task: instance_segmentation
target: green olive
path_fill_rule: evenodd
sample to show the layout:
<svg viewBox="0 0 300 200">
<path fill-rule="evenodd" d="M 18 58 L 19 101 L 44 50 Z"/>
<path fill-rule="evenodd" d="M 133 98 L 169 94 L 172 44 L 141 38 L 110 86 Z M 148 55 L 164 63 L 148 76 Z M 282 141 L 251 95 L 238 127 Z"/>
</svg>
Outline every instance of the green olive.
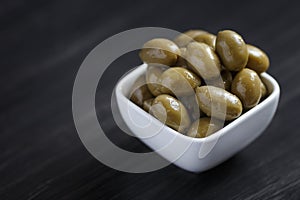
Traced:
<svg viewBox="0 0 300 200">
<path fill-rule="evenodd" d="M 211 85 L 213 86 L 222 88 L 228 91 L 232 90 L 231 89 L 232 78 L 232 74 L 231 72 L 227 70 L 223 70 L 221 73 L 221 76 L 222 80 L 221 82 L 218 78 L 210 80 L 206 82 L 208 84 L 206 85 Z"/>
<path fill-rule="evenodd" d="M 251 69 L 255 71 L 259 74 L 263 72 L 267 71 L 267 68 L 268 70 L 270 64 L 269 59 L 265 52 L 264 52 L 260 49 L 254 46 L 247 44 L 247 46 L 249 54 L 248 61 L 246 67 Z"/>
<path fill-rule="evenodd" d="M 150 111 L 151 114 L 159 120 L 167 125 L 172 128 L 182 133 L 185 133 L 190 125 L 190 118 L 187 111 L 185 107 L 180 101 L 173 97 L 169 95 L 164 94 L 156 97 L 153 102 Z"/>
<path fill-rule="evenodd" d="M 259 102 L 262 95 L 261 86 L 261 81 L 257 73 L 250 69 L 246 68 L 237 73 L 236 75 L 232 82 L 231 91 L 234 94 L 238 96 L 241 100 L 243 104 L 244 108 L 248 109 L 253 107 L 256 106 Z"/>
<path fill-rule="evenodd" d="M 232 76 L 231 72 L 227 70 L 223 70 L 221 73 L 221 74 L 223 81 L 225 90 L 230 91 L 232 82 Z"/>
<path fill-rule="evenodd" d="M 167 69 L 168 69 L 168 67 L 160 65 L 148 65 L 146 73 L 146 82 L 148 87 L 150 91 L 154 96 L 159 96 L 157 95 L 161 94 L 160 87 L 160 77 L 163 72 Z"/>
<path fill-rule="evenodd" d="M 189 30 L 177 36 L 174 40 L 175 43 L 180 47 L 186 47 L 189 43 L 193 41 L 194 40 L 192 39 L 198 35 L 203 34 L 208 32 L 201 30 Z"/>
<path fill-rule="evenodd" d="M 191 127 L 190 127 L 188 132 L 187 135 L 191 137 L 202 138 L 206 137 L 214 133 L 222 128 L 222 124 L 221 121 L 214 119 L 209 118 L 207 117 L 203 117 L 205 118 L 201 118 L 192 123 Z"/>
<path fill-rule="evenodd" d="M 145 100 L 143 103 L 143 108 L 146 112 L 150 112 L 149 111 L 152 105 L 154 98 L 152 98 Z"/>
<path fill-rule="evenodd" d="M 220 61 L 218 57 L 212 49 L 208 45 L 204 43 L 192 42 L 187 46 L 186 57 L 189 66 L 194 72 L 205 80 L 214 78 L 219 76 L 220 74 L 221 66 Z"/>
<path fill-rule="evenodd" d="M 139 54 L 141 60 L 147 63 L 163 64 L 164 65 L 171 66 L 175 64 L 177 60 L 178 56 L 180 56 L 180 51 L 178 46 L 173 42 L 167 39 L 159 38 L 155 39 L 153 39 L 145 43 Z"/>
<path fill-rule="evenodd" d="M 188 112 L 190 116 L 193 121 L 200 118 L 201 117 L 206 115 L 200 110 L 200 109 L 197 102 L 195 94 L 192 95 L 179 97 L 180 102 L 184 105 Z"/>
<path fill-rule="evenodd" d="M 268 92 L 267 88 L 263 82 L 261 80 L 261 89 L 262 97 L 260 98 L 265 98 L 267 96 Z"/>
<path fill-rule="evenodd" d="M 175 66 L 184 67 L 182 68 L 187 68 L 187 63 L 185 57 L 186 52 L 186 48 L 180 48 L 181 55 L 179 56 L 178 57 L 177 61 L 175 65 Z"/>
<path fill-rule="evenodd" d="M 216 51 L 220 57 L 220 58 L 222 62 L 226 68 L 227 69 L 231 71 L 239 71 L 243 69 L 246 65 L 248 60 L 248 50 L 246 45 L 243 39 L 240 35 L 233 31 L 229 30 L 223 30 L 225 31 L 221 31 L 217 34 L 216 43 Z"/>
<path fill-rule="evenodd" d="M 189 70 L 184 68 L 178 67 L 172 67 L 165 71 L 164 71 L 160 77 L 160 81 L 161 85 L 160 91 L 165 94 L 169 94 L 173 95 L 180 96 L 190 95 L 194 93 L 194 88 L 200 85 L 201 81 L 199 77 L 195 74 Z"/>
<path fill-rule="evenodd" d="M 194 38 L 195 41 L 198 42 L 206 43 L 208 45 L 213 49 L 215 49 L 215 45 L 216 37 L 214 34 L 208 33 L 203 33 L 205 34 L 200 34 L 195 37 Z"/>
<path fill-rule="evenodd" d="M 232 120 L 240 116 L 242 112 L 243 109 L 242 104 L 238 97 L 221 88 L 216 87 L 212 86 L 202 86 L 196 88 L 196 94 L 199 106 L 202 111 L 208 116 L 216 118 L 223 120 Z"/>
<path fill-rule="evenodd" d="M 130 96 L 130 100 L 151 114 L 166 125 L 181 133 L 186 134 L 191 137 L 203 138 L 209 136 L 223 127 L 224 120 L 229 121 L 236 119 L 246 110 L 250 109 L 255 106 L 269 94 L 266 86 L 260 78 L 260 74 L 264 72 L 269 68 L 270 62 L 267 54 L 257 47 L 245 43 L 242 37 L 237 33 L 231 30 L 227 30 L 219 31 L 217 36 L 208 32 L 201 30 L 189 30 L 177 36 L 173 41 L 162 38 L 158 38 L 150 40 L 144 44 L 139 54 L 142 61 L 147 64 L 146 74 L 140 77 L 134 82 Z M 205 86 L 200 86 L 203 81 Z"/>
<path fill-rule="evenodd" d="M 132 93 L 130 95 L 130 100 L 139 106 L 142 107 L 145 100 L 153 97 L 147 86 L 145 79 L 145 75 L 141 76 L 134 82 L 132 89 Z"/>
</svg>

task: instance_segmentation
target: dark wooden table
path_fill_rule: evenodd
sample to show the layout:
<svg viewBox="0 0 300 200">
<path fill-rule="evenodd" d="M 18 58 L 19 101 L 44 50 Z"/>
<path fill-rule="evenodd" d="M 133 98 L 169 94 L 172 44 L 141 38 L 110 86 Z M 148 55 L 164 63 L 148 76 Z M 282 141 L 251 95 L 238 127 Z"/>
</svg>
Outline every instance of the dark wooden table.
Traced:
<svg viewBox="0 0 300 200">
<path fill-rule="evenodd" d="M 163 1 L 154 0 L 148 1 L 115 1 L 77 0 L 73 1 L 61 0 L 42 1 L 38 0 L 2 0 L 0 4 L 0 64 L 1 68 L 0 79 L 1 98 L 0 103 L 0 199 L 125 199 L 300 199 L 300 143 L 299 134 L 300 114 L 299 110 L 300 104 L 300 14 L 298 1 L 237 1 L 181 1 L 177 2 L 169 0 Z M 132 174 L 116 171 L 100 163 L 89 154 L 78 137 L 72 117 L 72 89 L 76 74 L 83 59 L 96 45 L 110 36 L 125 30 L 144 26 L 165 27 L 180 31 L 192 28 L 202 28 L 214 33 L 222 29 L 233 29 L 242 34 L 247 42 L 260 46 L 270 55 L 271 63 L 269 73 L 275 77 L 280 84 L 282 92 L 278 110 L 274 119 L 263 135 L 252 144 L 232 158 L 215 168 L 200 174 L 189 173 L 172 165 L 155 172 L 140 174 Z M 122 74 L 140 63 L 135 51 L 134 52 L 123 56 L 112 64 L 99 84 L 96 101 L 99 120 L 110 139 L 123 148 L 138 152 L 149 151 L 146 147 L 136 139 L 123 135 L 114 122 L 110 109 L 110 98 L 114 85 Z"/>
</svg>

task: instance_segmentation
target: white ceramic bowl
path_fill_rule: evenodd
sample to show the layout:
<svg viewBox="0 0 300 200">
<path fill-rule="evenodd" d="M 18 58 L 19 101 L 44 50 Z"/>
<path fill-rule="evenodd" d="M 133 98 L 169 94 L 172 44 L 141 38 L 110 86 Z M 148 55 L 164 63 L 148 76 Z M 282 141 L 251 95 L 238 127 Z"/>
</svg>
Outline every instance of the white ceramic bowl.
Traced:
<svg viewBox="0 0 300 200">
<path fill-rule="evenodd" d="M 167 160 L 173 163 L 179 167 L 192 172 L 199 172 L 207 170 L 219 164 L 232 156 L 244 148 L 257 138 L 267 127 L 270 123 L 274 115 L 277 108 L 280 94 L 280 89 L 278 84 L 268 73 L 263 73 L 261 76 L 270 94 L 265 100 L 217 132 L 205 138 L 193 138 L 183 135 L 172 129 L 164 125 L 159 121 L 136 105 L 129 100 L 128 97 L 133 84 L 137 78 L 145 72 L 147 65 L 143 64 L 124 76 L 118 83 L 115 90 L 116 98 L 120 113 L 124 121 L 134 135 Z"/>
</svg>

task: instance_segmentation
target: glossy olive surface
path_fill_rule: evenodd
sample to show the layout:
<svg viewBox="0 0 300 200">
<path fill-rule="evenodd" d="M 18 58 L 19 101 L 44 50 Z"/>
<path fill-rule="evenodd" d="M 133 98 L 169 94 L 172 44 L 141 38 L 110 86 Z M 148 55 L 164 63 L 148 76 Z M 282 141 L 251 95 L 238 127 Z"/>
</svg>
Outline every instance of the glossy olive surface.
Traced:
<svg viewBox="0 0 300 200">
<path fill-rule="evenodd" d="M 268 92 L 267 88 L 263 82 L 261 80 L 261 98 L 265 98 L 268 94 Z"/>
<path fill-rule="evenodd" d="M 224 89 L 212 86 L 202 86 L 196 88 L 196 94 L 199 106 L 202 111 L 208 116 L 214 117 L 223 120 L 232 120 L 240 116 L 242 112 L 243 108 L 240 99 L 236 96 L 225 90 Z"/>
<path fill-rule="evenodd" d="M 178 96 L 190 95 L 194 93 L 194 88 L 200 85 L 201 81 L 199 77 L 194 73 L 187 69 L 180 67 L 172 67 L 163 72 L 161 76 L 160 75 L 160 80 L 161 86 L 160 91 L 165 94 L 169 94 L 173 95 Z"/>
<path fill-rule="evenodd" d="M 143 109 L 147 112 L 149 112 L 150 109 L 154 100 L 154 98 L 152 98 L 145 100 L 143 103 Z"/>
<path fill-rule="evenodd" d="M 163 72 L 168 69 L 168 67 L 160 65 L 148 65 L 146 72 L 146 82 L 148 87 L 150 91 L 154 96 L 159 96 L 157 95 L 161 94 L 160 87 L 160 77 Z"/>
<path fill-rule="evenodd" d="M 200 35 L 208 32 L 201 30 L 189 30 L 177 36 L 174 40 L 175 43 L 180 47 L 186 47 L 189 43 L 193 41 L 193 39 L 198 35 Z"/>
<path fill-rule="evenodd" d="M 204 79 L 211 79 L 219 76 L 220 75 L 221 65 L 220 61 L 218 57 L 212 49 L 211 47 L 204 43 L 192 42 L 187 46 L 186 57 L 189 67 L 198 75 Z"/>
<path fill-rule="evenodd" d="M 192 123 L 187 134 L 187 135 L 191 137 L 202 138 L 206 137 L 214 133 L 219 130 L 223 127 L 221 121 L 214 119 L 209 118 L 207 117 L 203 117 L 205 118 L 201 118 Z"/>
<path fill-rule="evenodd" d="M 183 105 L 184 105 L 188 112 L 193 122 L 201 117 L 205 116 L 205 115 L 200 109 L 197 102 L 196 95 L 194 94 L 192 95 L 179 97 L 179 99 Z"/>
<path fill-rule="evenodd" d="M 211 85 L 213 86 L 222 88 L 228 91 L 232 90 L 231 89 L 232 79 L 232 73 L 230 71 L 226 70 L 222 70 L 221 75 L 221 79 L 223 80 L 221 80 L 218 78 L 210 80 L 206 82 L 208 84 L 206 85 Z"/>
<path fill-rule="evenodd" d="M 211 47 L 213 49 L 215 49 L 216 36 L 214 34 L 208 33 L 202 33 L 204 34 L 200 34 L 194 37 L 194 39 L 196 42 L 200 42 L 205 43 Z"/>
<path fill-rule="evenodd" d="M 264 52 L 260 49 L 252 45 L 247 44 L 247 46 L 249 54 L 248 61 L 246 67 L 251 69 L 257 72 L 257 73 L 261 73 L 267 71 L 269 67 L 270 63 L 269 59 L 266 53 Z"/>
<path fill-rule="evenodd" d="M 153 97 L 150 91 L 147 86 L 145 78 L 145 75 L 142 75 L 136 80 L 132 87 L 132 93 L 130 95 L 130 100 L 136 104 L 141 107 L 143 106 L 143 102 L 148 99 Z"/>
<path fill-rule="evenodd" d="M 161 64 L 165 65 L 170 66 L 174 65 L 177 61 L 178 56 L 180 56 L 180 52 L 179 48 L 175 43 L 170 40 L 162 38 L 157 38 L 149 41 L 145 43 L 139 54 L 141 60 L 147 63 Z"/>
<path fill-rule="evenodd" d="M 234 79 L 233 80 L 231 88 L 232 93 L 238 96 L 242 102 L 244 107 L 244 108 L 248 109 L 253 107 L 257 105 L 259 102 L 262 95 L 261 84 L 262 84 L 260 79 L 257 73 L 250 69 L 246 68 L 237 73 Z"/>
<path fill-rule="evenodd" d="M 225 90 L 230 91 L 232 82 L 233 77 L 232 79 L 232 74 L 231 72 L 227 70 L 223 70 L 221 73 L 221 76 L 223 80 Z"/>
<path fill-rule="evenodd" d="M 180 101 L 173 97 L 169 95 L 164 94 L 156 97 L 153 102 L 150 111 L 151 114 L 163 123 L 164 123 L 170 127 L 180 132 L 181 133 L 185 133 L 189 127 L 191 122 L 190 123 L 190 118 L 188 113 L 185 107 Z"/>
<path fill-rule="evenodd" d="M 248 49 L 243 39 L 240 35 L 233 31 L 229 30 L 223 30 L 225 31 L 221 31 L 217 34 L 216 43 L 216 51 L 220 58 L 223 64 L 228 70 L 233 71 L 239 71 L 245 67 L 247 63 L 248 59 Z"/>
<path fill-rule="evenodd" d="M 181 55 L 179 56 L 178 57 L 176 64 L 173 66 L 178 66 L 180 67 L 187 68 L 187 62 L 185 57 L 186 53 L 186 48 L 180 48 Z"/>
</svg>

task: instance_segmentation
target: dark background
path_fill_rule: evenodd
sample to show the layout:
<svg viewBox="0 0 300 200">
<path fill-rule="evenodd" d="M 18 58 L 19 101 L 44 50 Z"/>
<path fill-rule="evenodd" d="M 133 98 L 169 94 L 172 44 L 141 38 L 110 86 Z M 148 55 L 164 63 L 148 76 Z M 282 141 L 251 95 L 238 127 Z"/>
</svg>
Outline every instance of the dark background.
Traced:
<svg viewBox="0 0 300 200">
<path fill-rule="evenodd" d="M 300 73 L 300 21 L 299 2 L 286 0 L 274 1 L 174 1 L 170 0 L 132 1 L 122 1 L 76 0 L 72 1 L 62 0 L 1 0 L 0 5 L 0 95 L 0 199 L 152 199 L 300 199 L 300 143 L 298 127 L 299 123 Z M 202 28 L 214 33 L 222 29 L 233 29 L 239 32 L 247 42 L 260 46 L 269 54 L 271 61 L 269 73 L 277 79 L 281 87 L 281 98 L 276 116 L 264 134 L 252 144 L 232 158 L 213 169 L 200 174 L 195 174 L 184 171 L 172 165 L 158 171 L 142 174 L 130 174 L 110 169 L 99 162 L 88 153 L 80 141 L 73 123 L 71 101 L 73 83 L 78 69 L 85 56 L 99 43 L 108 37 L 125 30 L 144 26 L 153 26 L 169 28 L 180 31 L 192 28 Z M 120 146 L 139 152 L 149 150 L 137 140 L 124 136 L 113 121 L 109 105 L 111 92 L 117 80 L 124 72 L 140 63 L 135 51 L 124 56 L 112 64 L 106 72 L 106 76 L 100 81 L 97 96 L 97 109 L 100 122 L 111 139 Z"/>
</svg>

